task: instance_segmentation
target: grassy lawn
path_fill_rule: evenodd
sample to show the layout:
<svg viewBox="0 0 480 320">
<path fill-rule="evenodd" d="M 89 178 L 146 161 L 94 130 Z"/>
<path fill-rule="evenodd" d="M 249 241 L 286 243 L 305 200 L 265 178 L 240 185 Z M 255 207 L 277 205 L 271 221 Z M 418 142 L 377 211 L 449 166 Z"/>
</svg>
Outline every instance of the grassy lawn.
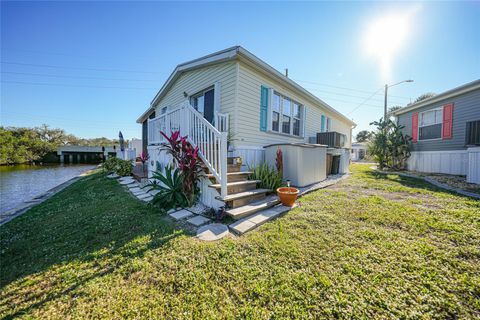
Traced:
<svg viewBox="0 0 480 320">
<path fill-rule="evenodd" d="M 210 243 L 201 242 L 176 227 L 153 208 L 129 196 L 118 183 L 95 174 L 78 182 L 22 216 L 1 227 L 1 251 L 0 316 L 4 318 L 153 318 L 166 319 L 247 318 L 255 319 L 290 318 L 480 318 L 480 201 L 442 191 L 418 180 L 374 173 L 365 165 L 352 165 L 353 176 L 330 188 L 314 192 L 302 198 L 299 206 L 286 215 L 239 238 Z"/>
</svg>

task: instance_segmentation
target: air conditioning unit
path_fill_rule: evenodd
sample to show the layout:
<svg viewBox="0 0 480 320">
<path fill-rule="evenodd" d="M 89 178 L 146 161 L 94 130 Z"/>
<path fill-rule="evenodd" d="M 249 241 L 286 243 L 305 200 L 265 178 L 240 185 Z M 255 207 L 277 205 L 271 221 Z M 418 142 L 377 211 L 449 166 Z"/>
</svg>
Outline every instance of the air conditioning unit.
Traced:
<svg viewBox="0 0 480 320">
<path fill-rule="evenodd" d="M 328 147 L 335 148 L 342 148 L 345 146 L 346 140 L 346 135 L 336 132 L 323 132 L 321 133 L 317 133 L 316 139 L 316 143 L 319 144 L 327 145 Z"/>
</svg>

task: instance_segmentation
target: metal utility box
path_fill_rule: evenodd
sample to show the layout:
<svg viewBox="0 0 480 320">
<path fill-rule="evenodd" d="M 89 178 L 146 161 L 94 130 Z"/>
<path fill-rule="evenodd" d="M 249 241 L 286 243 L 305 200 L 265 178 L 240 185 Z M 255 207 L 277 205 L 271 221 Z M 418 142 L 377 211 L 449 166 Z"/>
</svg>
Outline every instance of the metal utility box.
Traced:
<svg viewBox="0 0 480 320">
<path fill-rule="evenodd" d="M 345 145 L 346 140 L 346 136 L 343 134 L 336 132 L 324 132 L 320 133 L 317 133 L 316 139 L 316 143 L 326 145 L 331 148 L 343 148 Z"/>
<path fill-rule="evenodd" d="M 325 180 L 326 178 L 326 154 L 327 146 L 317 144 L 295 143 L 287 143 L 283 144 L 273 144 L 265 147 L 265 157 L 266 163 L 274 167 L 276 163 L 276 154 L 278 149 L 281 149 L 283 154 L 283 179 L 291 181 L 292 186 L 302 187 Z"/>
</svg>

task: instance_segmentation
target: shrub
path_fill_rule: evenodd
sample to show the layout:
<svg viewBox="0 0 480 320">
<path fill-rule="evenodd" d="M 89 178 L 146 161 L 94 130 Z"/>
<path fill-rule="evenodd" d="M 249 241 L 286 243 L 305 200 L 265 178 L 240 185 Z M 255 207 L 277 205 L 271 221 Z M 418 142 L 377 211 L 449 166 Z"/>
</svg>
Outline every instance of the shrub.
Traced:
<svg viewBox="0 0 480 320">
<path fill-rule="evenodd" d="M 167 136 L 164 132 L 160 133 L 167 139 L 168 144 L 162 148 L 173 157 L 174 167 L 178 168 L 182 173 L 182 178 L 183 184 L 182 189 L 190 205 L 193 205 L 197 200 L 200 190 L 197 185 L 203 170 L 200 165 L 200 161 L 198 153 L 199 151 L 198 147 L 193 148 L 187 141 L 187 136 L 181 137 L 179 131 L 171 132 L 171 136 Z"/>
<path fill-rule="evenodd" d="M 159 170 L 154 171 L 152 177 L 155 180 L 147 185 L 148 191 L 152 190 L 156 190 L 160 191 L 153 197 L 152 203 L 158 205 L 163 212 L 179 207 L 186 207 L 190 206 L 189 200 L 183 191 L 183 175 L 180 170 L 167 166 L 164 174 Z"/>
<path fill-rule="evenodd" d="M 260 180 L 259 187 L 262 188 L 269 189 L 273 191 L 282 186 L 283 186 L 282 176 L 280 172 L 278 172 L 275 168 L 270 166 L 265 163 L 263 163 L 249 170 L 253 172 L 249 176 L 249 180 Z"/>
<path fill-rule="evenodd" d="M 402 130 L 404 127 L 397 124 L 390 120 L 385 121 L 381 119 L 378 121 L 370 123 L 377 126 L 377 130 L 374 134 L 373 140 L 371 142 L 368 147 L 369 154 L 372 155 L 379 164 L 379 169 L 387 168 L 398 169 L 405 169 L 406 161 L 410 156 L 411 137 L 403 134 Z"/>
<path fill-rule="evenodd" d="M 132 171 L 133 165 L 132 161 L 128 160 L 124 160 L 114 157 L 109 157 L 103 164 L 103 168 L 107 173 L 114 172 L 119 175 L 122 176 L 126 176 L 130 175 Z"/>
</svg>

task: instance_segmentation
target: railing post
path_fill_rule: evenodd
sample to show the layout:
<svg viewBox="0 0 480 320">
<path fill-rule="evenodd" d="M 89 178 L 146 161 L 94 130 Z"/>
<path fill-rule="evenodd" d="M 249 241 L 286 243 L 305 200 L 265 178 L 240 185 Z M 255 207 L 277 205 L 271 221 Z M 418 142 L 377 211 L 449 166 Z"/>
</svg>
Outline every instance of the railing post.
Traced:
<svg viewBox="0 0 480 320">
<path fill-rule="evenodd" d="M 224 198 L 227 196 L 227 133 L 225 132 L 221 132 L 220 149 L 220 167 L 221 197 Z"/>
</svg>

